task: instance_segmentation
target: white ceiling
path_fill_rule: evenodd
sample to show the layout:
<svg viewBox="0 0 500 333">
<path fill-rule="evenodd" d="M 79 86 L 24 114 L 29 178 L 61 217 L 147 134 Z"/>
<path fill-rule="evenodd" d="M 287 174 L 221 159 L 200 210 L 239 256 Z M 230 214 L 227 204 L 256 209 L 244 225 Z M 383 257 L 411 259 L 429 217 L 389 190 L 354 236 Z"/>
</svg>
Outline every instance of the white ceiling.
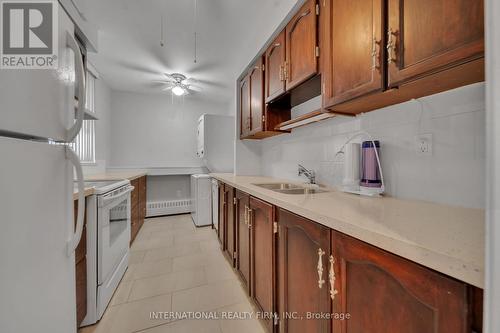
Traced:
<svg viewBox="0 0 500 333">
<path fill-rule="evenodd" d="M 260 48 L 296 2 L 296 0 L 198 0 L 198 48 L 198 62 L 194 64 L 194 0 L 96 0 L 88 3 L 88 18 L 99 26 L 99 54 L 90 54 L 90 60 L 96 67 L 105 80 L 114 90 L 129 91 L 144 93 L 164 93 L 155 81 L 163 79 L 162 73 L 179 72 L 199 80 L 203 91 L 190 98 L 206 98 L 221 102 L 228 102 L 234 92 L 235 80 L 240 72 L 256 54 Z M 162 13 L 164 18 L 165 47 L 160 47 L 160 25 Z"/>
</svg>

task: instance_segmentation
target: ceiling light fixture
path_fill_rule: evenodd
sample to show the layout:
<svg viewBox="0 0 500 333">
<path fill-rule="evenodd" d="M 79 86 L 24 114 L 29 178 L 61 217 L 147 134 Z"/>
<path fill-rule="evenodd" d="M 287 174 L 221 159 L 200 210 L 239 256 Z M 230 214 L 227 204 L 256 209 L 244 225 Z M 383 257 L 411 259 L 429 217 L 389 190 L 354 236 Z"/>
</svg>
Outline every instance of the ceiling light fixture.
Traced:
<svg viewBox="0 0 500 333">
<path fill-rule="evenodd" d="M 172 88 L 172 93 L 177 96 L 181 96 L 185 94 L 186 92 L 184 88 L 180 86 L 177 85 Z"/>
</svg>

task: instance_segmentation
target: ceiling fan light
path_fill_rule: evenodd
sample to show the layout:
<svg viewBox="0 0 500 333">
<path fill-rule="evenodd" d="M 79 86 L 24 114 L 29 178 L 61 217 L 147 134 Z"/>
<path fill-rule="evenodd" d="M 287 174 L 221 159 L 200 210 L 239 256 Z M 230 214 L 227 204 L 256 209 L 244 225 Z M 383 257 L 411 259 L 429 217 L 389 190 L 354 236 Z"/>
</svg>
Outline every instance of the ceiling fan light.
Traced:
<svg viewBox="0 0 500 333">
<path fill-rule="evenodd" d="M 184 88 L 183 88 L 179 86 L 176 86 L 172 88 L 172 93 L 177 96 L 181 96 L 185 94 L 185 92 Z"/>
</svg>

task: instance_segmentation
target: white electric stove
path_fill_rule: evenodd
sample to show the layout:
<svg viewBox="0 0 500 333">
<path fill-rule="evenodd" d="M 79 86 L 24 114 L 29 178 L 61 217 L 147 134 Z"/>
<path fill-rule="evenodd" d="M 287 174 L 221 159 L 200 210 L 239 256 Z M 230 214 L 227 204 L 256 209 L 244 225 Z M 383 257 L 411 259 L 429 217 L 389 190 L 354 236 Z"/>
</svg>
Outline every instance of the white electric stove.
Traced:
<svg viewBox="0 0 500 333">
<path fill-rule="evenodd" d="M 131 211 L 130 194 L 134 188 L 128 180 L 97 181 L 85 182 L 85 187 L 94 187 L 95 191 L 93 196 L 88 197 L 87 202 L 87 297 L 88 308 L 87 314 L 81 326 L 91 325 L 100 320 L 128 266 L 130 237 Z"/>
</svg>

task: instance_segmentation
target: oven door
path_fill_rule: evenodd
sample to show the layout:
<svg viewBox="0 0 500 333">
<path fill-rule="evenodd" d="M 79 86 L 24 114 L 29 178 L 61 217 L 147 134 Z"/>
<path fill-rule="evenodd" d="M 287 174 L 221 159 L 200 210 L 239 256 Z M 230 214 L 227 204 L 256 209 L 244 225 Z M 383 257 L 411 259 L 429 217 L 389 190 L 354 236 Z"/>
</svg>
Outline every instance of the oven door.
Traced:
<svg viewBox="0 0 500 333">
<path fill-rule="evenodd" d="M 117 195 L 106 195 L 99 197 L 98 222 L 98 285 L 101 285 L 111 277 L 123 258 L 129 252 L 131 218 L 130 203 L 130 193 L 134 187 L 130 186 L 128 188 Z"/>
</svg>

